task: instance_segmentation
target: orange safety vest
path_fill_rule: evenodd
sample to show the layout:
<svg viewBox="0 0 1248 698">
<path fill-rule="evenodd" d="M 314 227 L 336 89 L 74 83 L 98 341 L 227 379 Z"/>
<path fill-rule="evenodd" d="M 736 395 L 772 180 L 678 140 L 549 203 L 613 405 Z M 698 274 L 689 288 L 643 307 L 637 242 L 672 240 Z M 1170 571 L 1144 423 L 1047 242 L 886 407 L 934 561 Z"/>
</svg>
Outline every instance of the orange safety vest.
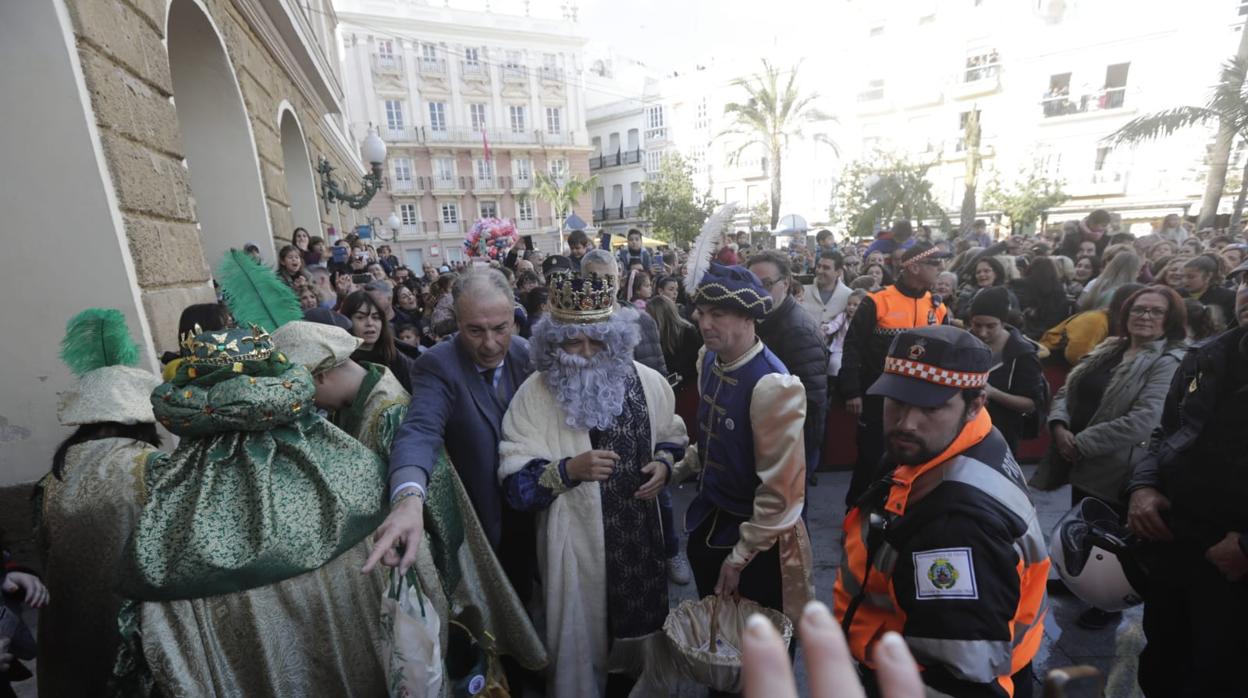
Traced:
<svg viewBox="0 0 1248 698">
<path fill-rule="evenodd" d="M 885 632 L 892 631 L 905 635 L 907 616 L 895 594 L 893 573 L 901 554 L 910 557 L 910 551 L 899 551 L 884 540 L 883 530 L 904 518 L 912 488 L 918 479 L 939 467 L 942 471 L 932 476 L 968 485 L 1000 503 L 1027 523 L 1026 532 L 1013 541 L 1013 549 L 1020 553 L 1016 568 L 1020 596 L 1015 609 L 1007 609 L 1010 635 L 1008 671 L 987 675 L 987 666 L 1002 664 L 988 660 L 1005 650 L 1001 643 L 984 640 L 979 652 L 965 639 L 951 639 L 906 637 L 920 665 L 948 664 L 960 674 L 980 677 L 982 683 L 997 682 L 1009 696 L 1013 696 L 1012 676 L 1031 662 L 1043 638 L 1043 618 L 1047 608 L 1046 587 L 1049 565 L 1046 542 L 1022 483 L 1022 475 L 1007 448 L 1005 467 L 994 467 L 965 454 L 993 433 L 987 410 L 982 408 L 947 449 L 935 458 L 918 466 L 899 466 L 895 471 L 883 506 L 865 511 L 866 500 L 849 510 L 844 521 L 843 554 L 834 589 L 834 613 L 844 627 L 847 614 L 853 613 L 846 631 L 850 651 L 859 662 L 872 669 L 871 648 Z M 1017 471 L 1014 479 L 1006 472 Z"/>
<path fill-rule="evenodd" d="M 944 304 L 933 304 L 930 292 L 917 299 L 906 295 L 893 285 L 871 294 L 876 310 L 876 333 L 881 334 L 897 334 L 903 330 L 932 325 L 943 324 L 948 311 Z"/>
</svg>

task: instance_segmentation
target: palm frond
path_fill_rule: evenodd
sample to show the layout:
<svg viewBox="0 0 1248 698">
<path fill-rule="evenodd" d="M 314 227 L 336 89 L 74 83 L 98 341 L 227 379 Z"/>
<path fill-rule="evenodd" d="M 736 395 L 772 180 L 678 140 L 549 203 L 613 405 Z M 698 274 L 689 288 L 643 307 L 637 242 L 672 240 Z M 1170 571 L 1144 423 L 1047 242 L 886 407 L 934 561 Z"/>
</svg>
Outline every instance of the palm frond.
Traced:
<svg viewBox="0 0 1248 698">
<path fill-rule="evenodd" d="M 1179 130 L 1197 125 L 1217 123 L 1220 115 L 1216 112 L 1207 108 L 1185 106 L 1166 110 L 1138 117 L 1125 124 L 1116 131 L 1102 140 L 1112 146 L 1135 144 L 1168 136 Z"/>
</svg>

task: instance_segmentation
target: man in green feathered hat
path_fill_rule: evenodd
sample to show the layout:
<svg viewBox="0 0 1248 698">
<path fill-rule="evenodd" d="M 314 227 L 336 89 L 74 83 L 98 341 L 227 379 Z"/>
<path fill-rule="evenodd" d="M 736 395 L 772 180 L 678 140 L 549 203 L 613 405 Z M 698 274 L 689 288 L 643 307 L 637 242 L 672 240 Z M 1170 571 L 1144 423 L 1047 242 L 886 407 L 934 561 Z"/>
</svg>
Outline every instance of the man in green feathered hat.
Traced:
<svg viewBox="0 0 1248 698">
<path fill-rule="evenodd" d="M 124 315 L 119 310 L 94 308 L 83 311 L 69 321 L 60 356 L 78 378 L 76 386 L 62 395 L 58 415 L 62 426 L 75 428 L 53 455 L 51 472 L 41 480 L 36 492 L 37 537 L 43 554 L 45 581 L 55 602 L 42 609 L 39 619 L 38 686 L 43 696 L 79 696 L 96 694 L 109 680 L 119 640 L 116 618 L 123 599 L 116 592 L 119 565 L 142 503 L 144 466 L 160 445 L 149 395 L 161 380 L 153 372 L 137 368 L 140 353 L 129 333 Z"/>
</svg>

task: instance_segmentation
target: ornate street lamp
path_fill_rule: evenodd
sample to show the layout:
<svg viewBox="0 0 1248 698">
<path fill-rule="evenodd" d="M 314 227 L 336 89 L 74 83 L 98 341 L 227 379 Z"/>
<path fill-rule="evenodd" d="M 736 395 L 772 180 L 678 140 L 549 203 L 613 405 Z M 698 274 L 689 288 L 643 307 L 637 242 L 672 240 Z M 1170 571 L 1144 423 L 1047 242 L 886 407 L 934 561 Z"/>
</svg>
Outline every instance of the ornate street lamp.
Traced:
<svg viewBox="0 0 1248 698">
<path fill-rule="evenodd" d="M 320 157 L 317 170 L 321 177 L 322 198 L 324 198 L 327 213 L 330 209 L 330 205 L 336 202 L 342 202 L 355 209 L 366 207 L 373 197 L 382 187 L 382 170 L 386 154 L 386 145 L 378 135 L 375 128 L 371 127 L 361 146 L 361 153 L 364 160 L 371 164 L 371 172 L 362 178 L 364 188 L 357 194 L 347 194 L 331 174 L 334 169 L 325 156 Z"/>
<path fill-rule="evenodd" d="M 372 230 L 372 236 L 377 239 L 384 241 L 391 242 L 397 241 L 399 230 L 402 226 L 402 222 L 396 213 L 392 212 L 388 218 L 383 222 L 380 217 L 371 217 L 369 220 L 369 226 Z M 387 238 L 381 233 L 384 228 L 390 229 L 390 236 Z"/>
</svg>

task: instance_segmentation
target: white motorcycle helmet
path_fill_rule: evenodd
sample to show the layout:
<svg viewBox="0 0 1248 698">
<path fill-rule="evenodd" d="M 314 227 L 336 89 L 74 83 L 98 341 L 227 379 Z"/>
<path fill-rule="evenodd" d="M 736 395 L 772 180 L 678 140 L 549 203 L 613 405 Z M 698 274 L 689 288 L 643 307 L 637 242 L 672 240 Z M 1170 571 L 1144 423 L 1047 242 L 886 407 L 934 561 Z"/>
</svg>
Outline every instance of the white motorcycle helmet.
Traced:
<svg viewBox="0 0 1248 698">
<path fill-rule="evenodd" d="M 1067 513 L 1054 528 L 1049 544 L 1050 560 L 1067 587 L 1081 600 L 1103 611 L 1119 611 L 1142 603 L 1147 576 L 1130 549 L 1134 538 L 1119 521 L 1118 515 L 1105 503 L 1094 498 L 1085 498 Z"/>
</svg>

